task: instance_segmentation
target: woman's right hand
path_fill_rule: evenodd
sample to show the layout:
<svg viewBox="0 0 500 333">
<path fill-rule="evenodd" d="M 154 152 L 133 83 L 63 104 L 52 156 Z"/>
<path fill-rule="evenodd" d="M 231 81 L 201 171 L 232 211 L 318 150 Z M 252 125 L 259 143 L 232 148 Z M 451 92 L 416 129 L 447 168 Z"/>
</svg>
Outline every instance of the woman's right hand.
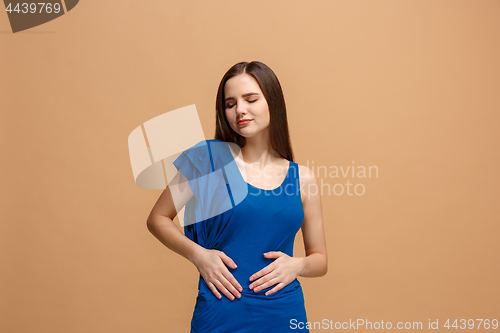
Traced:
<svg viewBox="0 0 500 333">
<path fill-rule="evenodd" d="M 197 268 L 206 283 L 212 292 L 218 299 L 222 298 L 220 291 L 231 300 L 234 300 L 234 296 L 240 298 L 241 296 L 242 287 L 229 271 L 225 264 L 233 268 L 237 267 L 233 260 L 223 252 L 215 249 L 208 249 L 202 248 L 201 250 L 192 261 Z"/>
</svg>

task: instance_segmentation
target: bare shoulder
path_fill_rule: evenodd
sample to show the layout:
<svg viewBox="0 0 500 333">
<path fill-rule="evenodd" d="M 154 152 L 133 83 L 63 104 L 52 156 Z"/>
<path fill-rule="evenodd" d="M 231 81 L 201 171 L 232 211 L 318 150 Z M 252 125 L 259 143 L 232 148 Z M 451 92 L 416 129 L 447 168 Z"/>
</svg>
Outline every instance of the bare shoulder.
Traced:
<svg viewBox="0 0 500 333">
<path fill-rule="evenodd" d="M 297 164 L 299 168 L 299 177 L 301 185 L 315 184 L 316 180 L 317 181 L 316 177 L 311 169 L 303 165 L 301 165 Z"/>
<path fill-rule="evenodd" d="M 301 194 L 302 201 L 304 204 L 304 200 L 306 197 L 310 197 L 308 194 L 308 190 L 312 188 L 313 187 L 318 185 L 317 178 L 312 170 L 306 166 L 297 164 L 299 169 L 299 178 Z"/>
</svg>

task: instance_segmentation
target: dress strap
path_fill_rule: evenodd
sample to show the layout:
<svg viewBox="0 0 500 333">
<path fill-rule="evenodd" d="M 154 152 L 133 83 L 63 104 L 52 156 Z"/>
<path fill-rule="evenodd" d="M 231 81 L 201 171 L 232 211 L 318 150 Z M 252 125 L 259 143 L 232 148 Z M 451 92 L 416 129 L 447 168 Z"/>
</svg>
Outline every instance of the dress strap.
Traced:
<svg viewBox="0 0 500 333">
<path fill-rule="evenodd" d="M 296 187 L 300 186 L 299 185 L 299 171 L 298 164 L 294 162 L 291 162 L 290 168 L 288 176 L 289 178 L 291 183 Z"/>
<path fill-rule="evenodd" d="M 212 171 L 213 172 L 215 171 L 213 161 L 212 154 L 210 146 L 210 141 L 212 140 L 207 140 L 207 143 L 210 159 Z"/>
</svg>

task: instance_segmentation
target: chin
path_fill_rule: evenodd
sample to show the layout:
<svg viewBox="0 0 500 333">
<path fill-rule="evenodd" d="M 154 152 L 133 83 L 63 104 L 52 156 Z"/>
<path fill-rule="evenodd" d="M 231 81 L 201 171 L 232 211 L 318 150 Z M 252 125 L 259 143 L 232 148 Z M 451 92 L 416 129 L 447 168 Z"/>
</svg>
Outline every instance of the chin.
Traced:
<svg viewBox="0 0 500 333">
<path fill-rule="evenodd" d="M 243 137 L 248 138 L 255 136 L 258 133 L 254 132 L 248 132 L 242 133 L 241 131 L 236 133 L 240 134 L 239 135 Z"/>
</svg>

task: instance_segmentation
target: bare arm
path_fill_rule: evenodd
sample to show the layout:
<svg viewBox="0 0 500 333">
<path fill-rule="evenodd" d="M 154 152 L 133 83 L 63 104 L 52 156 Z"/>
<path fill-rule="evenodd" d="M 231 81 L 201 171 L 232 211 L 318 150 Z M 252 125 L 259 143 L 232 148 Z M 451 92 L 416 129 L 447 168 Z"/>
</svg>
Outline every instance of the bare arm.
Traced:
<svg viewBox="0 0 500 333">
<path fill-rule="evenodd" d="M 153 208 L 147 220 L 147 228 L 158 240 L 168 248 L 189 260 L 196 266 L 204 280 L 216 297 L 221 298 L 219 290 L 232 300 L 234 299 L 234 295 L 241 297 L 238 291 L 243 289 L 224 264 L 236 268 L 234 261 L 221 251 L 215 250 L 208 250 L 186 237 L 179 228 L 173 221 L 177 214 L 177 210 L 181 210 L 193 195 L 186 179 L 179 171 L 167 188 L 162 193 Z"/>
<path fill-rule="evenodd" d="M 328 270 L 328 263 L 326 245 L 322 213 L 321 197 L 320 188 L 316 177 L 310 169 L 304 166 L 300 166 L 300 173 L 301 191 L 303 199 L 304 219 L 302 227 L 303 239 L 306 253 L 306 257 L 302 257 L 302 268 L 298 276 L 309 277 L 317 277 L 325 275 Z"/>
<path fill-rule="evenodd" d="M 187 238 L 173 221 L 177 213 L 171 191 L 170 187 L 167 187 L 160 196 L 153 208 L 147 220 L 147 226 L 149 231 L 163 244 L 170 249 L 192 262 L 198 252 L 202 251 L 204 248 Z M 193 194 L 187 183 L 185 178 L 182 174 L 178 173 L 172 183 L 180 183 L 176 187 L 175 194 L 180 206 L 184 206 L 193 195 Z"/>
</svg>

